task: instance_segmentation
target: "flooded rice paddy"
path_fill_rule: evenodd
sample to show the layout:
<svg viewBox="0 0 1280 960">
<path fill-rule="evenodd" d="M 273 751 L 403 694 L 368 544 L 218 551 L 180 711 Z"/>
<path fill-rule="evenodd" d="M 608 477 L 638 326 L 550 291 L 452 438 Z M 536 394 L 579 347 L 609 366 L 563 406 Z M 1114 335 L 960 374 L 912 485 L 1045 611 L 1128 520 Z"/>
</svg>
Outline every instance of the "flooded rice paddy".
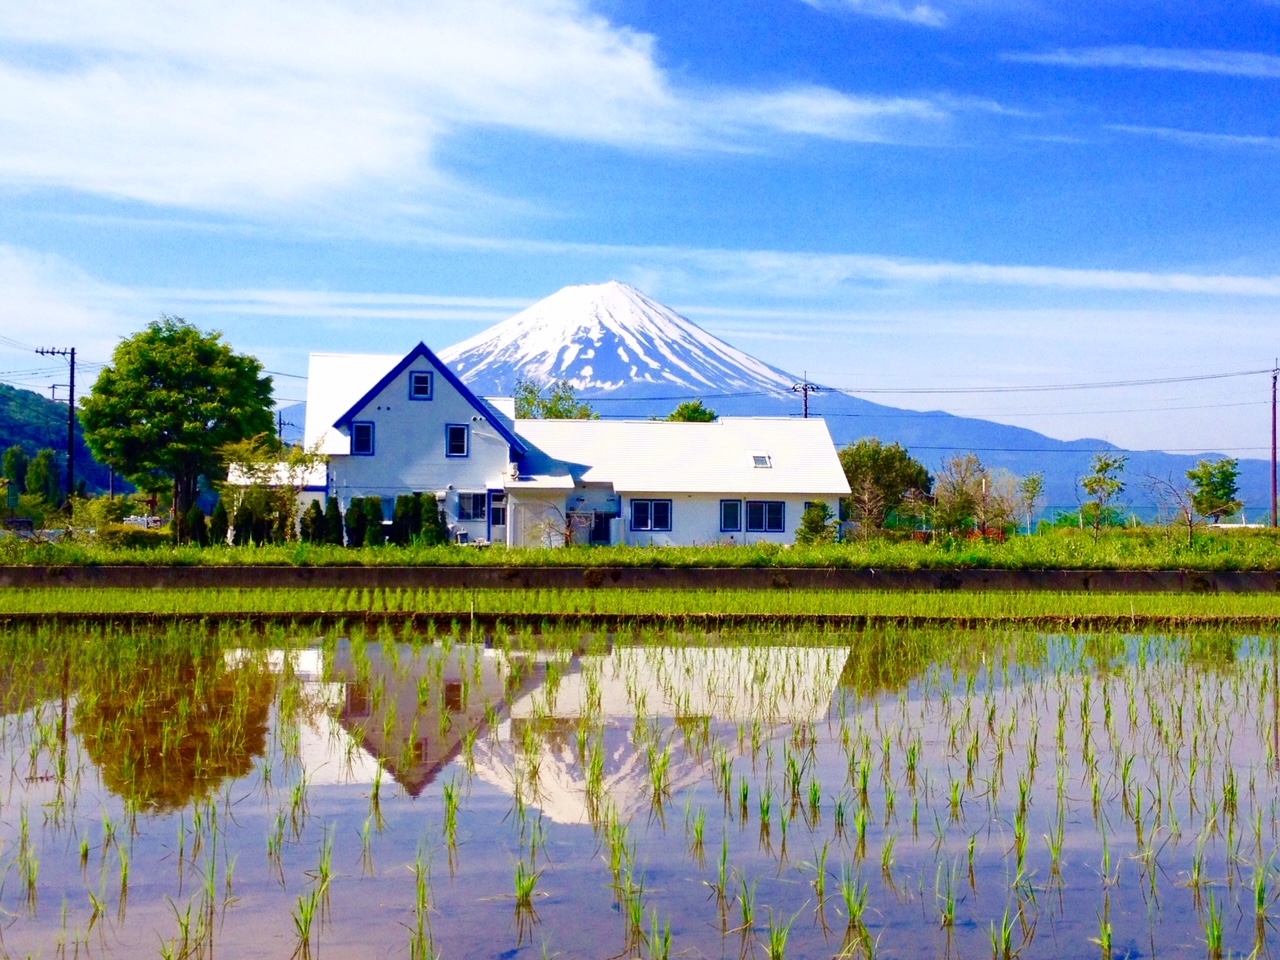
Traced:
<svg viewBox="0 0 1280 960">
<path fill-rule="evenodd" d="M 29 630 L 1 634 L 0 954 L 81 957 L 1194 957 L 1276 953 L 1278 785 L 1275 642 L 1270 638 L 1052 635 L 971 632 L 535 638 L 400 640 L 387 637 L 212 636 L 189 629 L 147 634 Z"/>
</svg>

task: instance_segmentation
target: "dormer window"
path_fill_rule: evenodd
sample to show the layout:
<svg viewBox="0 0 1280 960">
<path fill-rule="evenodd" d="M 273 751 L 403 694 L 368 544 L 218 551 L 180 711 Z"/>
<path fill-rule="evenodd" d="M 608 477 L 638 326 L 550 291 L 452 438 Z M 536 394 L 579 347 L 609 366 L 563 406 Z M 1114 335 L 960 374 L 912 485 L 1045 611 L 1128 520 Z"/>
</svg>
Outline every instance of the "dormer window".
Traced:
<svg viewBox="0 0 1280 960">
<path fill-rule="evenodd" d="M 751 454 L 752 463 L 754 468 L 759 469 L 770 469 L 772 466 L 770 454 L 757 452 Z"/>
<path fill-rule="evenodd" d="M 409 379 L 409 396 L 410 400 L 424 401 L 431 400 L 433 396 L 433 374 L 429 371 L 411 371 Z"/>
</svg>

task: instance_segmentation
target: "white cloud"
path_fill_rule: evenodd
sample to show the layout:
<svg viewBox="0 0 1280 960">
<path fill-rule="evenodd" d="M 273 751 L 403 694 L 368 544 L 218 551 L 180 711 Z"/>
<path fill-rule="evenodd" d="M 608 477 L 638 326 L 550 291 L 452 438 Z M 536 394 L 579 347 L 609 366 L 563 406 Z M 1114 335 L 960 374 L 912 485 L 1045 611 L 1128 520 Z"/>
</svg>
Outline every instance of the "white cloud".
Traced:
<svg viewBox="0 0 1280 960">
<path fill-rule="evenodd" d="M 465 128 L 514 128 L 559 138 L 647 149 L 742 149 L 778 133 L 868 141 L 921 138 L 915 127 L 935 128 L 956 107 L 927 99 L 857 97 L 820 87 L 753 90 L 699 88 L 675 83 L 659 63 L 654 37 L 609 22 L 586 8 L 586 0 L 488 0 L 410 5 L 384 0 L 300 4 L 276 0 L 60 0 L 48 4 L 0 6 L 0 181 L 28 187 L 64 187 L 150 202 L 235 211 L 322 202 L 343 191 L 382 200 L 456 189 L 432 162 L 442 138 Z"/>
<path fill-rule="evenodd" d="M 919 260 L 878 255 L 651 246 L 602 245 L 545 241 L 437 237 L 432 242 L 442 246 L 533 254 L 569 254 L 626 263 L 644 271 L 656 283 L 687 277 L 691 267 L 698 287 L 731 290 L 743 295 L 802 296 L 807 300 L 851 283 L 865 282 L 902 287 L 967 286 L 1177 294 L 1269 299 L 1280 297 L 1280 276 L 1118 270 Z"/>
<path fill-rule="evenodd" d="M 1280 56 L 1243 51 L 1197 50 L 1135 46 L 1107 46 L 1086 48 L 1065 48 L 1044 52 L 1009 52 L 1001 55 L 1006 61 L 1086 68 L 1123 68 L 1177 71 L 1260 78 L 1280 78 Z"/>
<path fill-rule="evenodd" d="M 900 3 L 893 0 L 802 0 L 807 4 L 818 9 L 829 10 L 836 9 L 880 19 L 898 20 L 925 26 L 940 27 L 947 25 L 947 18 L 945 12 L 934 6 L 924 3 Z"/>
<path fill-rule="evenodd" d="M 1107 129 L 1168 140 L 1189 146 L 1222 147 L 1259 147 L 1273 149 L 1280 148 L 1280 137 L 1210 133 L 1158 127 L 1116 124 L 1107 126 Z"/>
</svg>

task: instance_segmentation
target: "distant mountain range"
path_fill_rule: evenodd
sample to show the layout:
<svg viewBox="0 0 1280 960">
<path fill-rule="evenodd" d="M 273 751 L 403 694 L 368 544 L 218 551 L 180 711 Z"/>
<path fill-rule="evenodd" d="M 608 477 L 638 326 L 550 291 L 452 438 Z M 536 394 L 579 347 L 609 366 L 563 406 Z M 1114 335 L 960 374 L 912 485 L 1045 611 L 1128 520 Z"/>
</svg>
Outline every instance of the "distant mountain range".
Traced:
<svg viewBox="0 0 1280 960">
<path fill-rule="evenodd" d="M 64 471 L 67 436 L 67 409 L 65 405 L 48 399 L 37 393 L 0 384 L 0 455 L 11 446 L 20 445 L 33 457 L 41 448 L 51 448 L 60 454 L 59 469 Z M 86 487 L 90 492 L 105 491 L 108 485 L 108 470 L 94 458 L 77 431 L 75 454 L 76 480 L 86 480 Z M 117 478 L 117 490 L 122 489 L 122 483 Z"/>
</svg>

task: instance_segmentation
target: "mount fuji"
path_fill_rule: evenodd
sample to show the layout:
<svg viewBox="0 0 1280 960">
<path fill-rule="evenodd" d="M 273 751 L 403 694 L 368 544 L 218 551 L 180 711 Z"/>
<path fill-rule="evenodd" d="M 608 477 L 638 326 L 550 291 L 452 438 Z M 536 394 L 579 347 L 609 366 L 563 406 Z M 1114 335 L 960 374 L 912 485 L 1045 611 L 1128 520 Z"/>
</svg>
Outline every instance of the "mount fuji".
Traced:
<svg viewBox="0 0 1280 960">
<path fill-rule="evenodd" d="M 565 379 L 581 396 L 611 395 L 640 398 L 674 394 L 750 393 L 778 397 L 789 395 L 796 378 L 737 349 L 627 284 L 611 281 L 604 284 L 568 286 L 480 334 L 440 352 L 440 359 L 451 366 L 472 389 L 490 395 L 509 395 L 519 380 L 543 383 Z"/>
</svg>

